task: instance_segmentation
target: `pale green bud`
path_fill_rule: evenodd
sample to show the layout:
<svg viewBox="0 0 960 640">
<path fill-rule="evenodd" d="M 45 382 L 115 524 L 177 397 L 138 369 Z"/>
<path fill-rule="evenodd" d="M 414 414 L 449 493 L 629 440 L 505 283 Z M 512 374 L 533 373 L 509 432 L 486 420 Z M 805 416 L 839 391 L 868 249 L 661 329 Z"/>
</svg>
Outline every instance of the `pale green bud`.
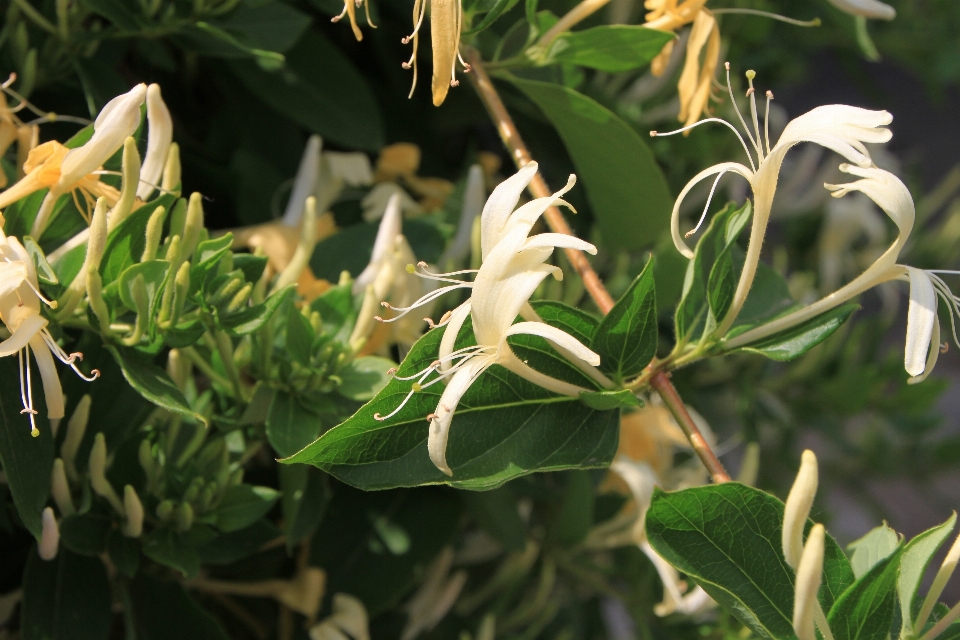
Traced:
<svg viewBox="0 0 960 640">
<path fill-rule="evenodd" d="M 61 448 L 61 454 L 67 475 L 70 479 L 75 481 L 79 480 L 79 475 L 76 469 L 75 462 L 76 455 L 85 433 L 89 419 L 91 402 L 91 397 L 88 393 L 82 396 L 68 422 L 66 435 Z"/>
<path fill-rule="evenodd" d="M 144 513 L 143 507 L 138 495 L 134 488 L 130 485 L 126 485 L 124 489 L 124 506 L 126 514 L 126 521 L 123 526 L 122 531 L 123 535 L 128 537 L 137 538 L 142 534 Z"/>
<path fill-rule="evenodd" d="M 69 484 L 66 476 L 64 464 L 62 458 L 56 458 L 54 462 L 51 475 L 51 494 L 62 516 L 70 516 L 76 512 L 71 495 Z"/>
</svg>

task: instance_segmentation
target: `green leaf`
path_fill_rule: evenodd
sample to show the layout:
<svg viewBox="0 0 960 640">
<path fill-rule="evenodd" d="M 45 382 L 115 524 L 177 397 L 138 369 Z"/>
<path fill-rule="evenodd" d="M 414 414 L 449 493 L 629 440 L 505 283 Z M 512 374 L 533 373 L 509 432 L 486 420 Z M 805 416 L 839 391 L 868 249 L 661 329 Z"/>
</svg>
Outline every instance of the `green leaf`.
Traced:
<svg viewBox="0 0 960 640">
<path fill-rule="evenodd" d="M 276 111 L 329 140 L 349 148 L 376 151 L 382 146 L 384 137 L 381 115 L 375 98 L 360 72 L 342 52 L 316 30 L 306 32 L 286 54 L 286 66 L 270 73 L 251 61 L 235 61 L 229 63 L 230 68 L 243 85 Z"/>
<path fill-rule="evenodd" d="M 946 522 L 919 534 L 907 543 L 900 560 L 900 572 L 898 582 L 899 597 L 903 627 L 900 637 L 909 637 L 914 631 L 912 627 L 918 596 L 918 591 L 925 573 L 936 553 L 953 531 L 958 516 L 954 512 Z"/>
<path fill-rule="evenodd" d="M 96 13 L 109 20 L 115 26 L 123 30 L 130 31 L 139 31 L 146 25 L 140 15 L 130 9 L 130 6 L 123 0 L 83 0 L 84 6 Z"/>
<path fill-rule="evenodd" d="M 141 572 L 130 585 L 129 589 L 138 640 L 169 640 L 173 638 L 180 640 L 230 640 L 228 636 L 214 617 L 197 604 L 178 582 L 163 582 L 150 577 Z"/>
<path fill-rule="evenodd" d="M 623 389 L 615 391 L 587 391 L 581 392 L 579 396 L 581 401 L 587 406 L 596 410 L 604 411 L 622 408 L 634 408 L 643 406 L 643 404 L 631 390 L 627 389 Z"/>
<path fill-rule="evenodd" d="M 638 249 L 652 244 L 667 227 L 673 202 L 667 183 L 650 149 L 634 129 L 599 103 L 567 87 L 503 75 L 502 77 L 516 86 L 536 104 L 557 130 L 573 161 L 579 178 L 583 180 L 592 211 L 608 244 L 629 249 Z"/>
<path fill-rule="evenodd" d="M 279 492 L 269 487 L 241 484 L 232 487 L 227 491 L 220 503 L 213 512 L 217 527 L 224 532 L 232 532 L 249 526 L 268 513 L 280 496 Z"/>
<path fill-rule="evenodd" d="M 613 376 L 615 381 L 622 381 L 629 377 L 640 373 L 646 365 L 650 363 L 656 352 L 658 337 L 657 312 L 653 262 L 651 257 L 644 269 L 610 311 L 600 322 L 590 346 L 601 358 L 600 370 Z"/>
<path fill-rule="evenodd" d="M 182 573 L 184 577 L 191 578 L 199 572 L 200 562 L 197 551 L 184 540 L 182 536 L 168 527 L 164 526 L 156 529 L 142 537 L 142 546 L 144 555 L 156 562 L 174 569 Z"/>
<path fill-rule="evenodd" d="M 240 41 L 251 48 L 282 53 L 288 51 L 304 33 L 311 23 L 311 18 L 307 15 L 287 4 L 280 2 L 273 2 L 265 4 L 243 3 L 226 18 L 212 23 L 234 36 Z"/>
<path fill-rule="evenodd" d="M 109 636 L 112 619 L 110 586 L 105 567 L 99 558 L 78 555 L 61 548 L 54 560 L 44 561 L 33 551 L 28 558 L 23 581 L 23 599 L 21 607 L 20 632 L 23 640 L 106 640 Z"/>
<path fill-rule="evenodd" d="M 801 324 L 757 341 L 740 347 L 744 351 L 762 354 L 776 361 L 786 361 L 799 357 L 828 338 L 847 321 L 854 311 L 860 308 L 857 303 L 848 303 L 835 308 Z"/>
<path fill-rule="evenodd" d="M 366 489 L 446 483 L 464 488 L 481 489 L 496 487 L 512 478 L 536 471 L 605 466 L 613 457 L 618 439 L 619 411 L 594 411 L 573 397 L 557 396 L 496 365 L 478 379 L 461 399 L 453 421 L 445 458 L 455 474 L 450 479 L 432 464 L 427 453 L 428 424 L 424 418 L 435 411 L 443 389 L 439 383 L 415 393 L 399 412 L 384 422 L 375 419 L 374 414 L 386 415 L 395 410 L 411 389 L 411 382 L 397 379 L 425 369 L 436 359 L 443 328 L 427 333 L 414 345 L 397 374 L 376 397 L 345 422 L 332 429 L 297 454 L 283 461 L 313 464 L 349 484 Z M 593 381 L 550 347 L 541 337 L 513 336 L 509 340 L 518 357 L 544 373 L 590 389 L 595 387 Z M 582 315 L 556 303 L 534 305 L 537 312 L 547 322 L 569 332 L 582 334 L 586 324 Z M 455 347 L 459 349 L 474 344 L 471 320 L 467 319 Z"/>
<path fill-rule="evenodd" d="M 497 19 L 503 14 L 513 8 L 519 0 L 496 0 L 495 4 L 487 12 L 479 24 L 472 28 L 463 32 L 463 35 L 471 35 L 484 30 L 490 26 Z"/>
<path fill-rule="evenodd" d="M 68 516 L 59 524 L 61 541 L 66 548 L 77 554 L 96 557 L 105 551 L 107 540 L 111 527 L 111 522 L 109 518 L 98 514 L 87 513 Z"/>
<path fill-rule="evenodd" d="M 233 532 L 218 535 L 211 541 L 196 548 L 204 565 L 228 565 L 255 554 L 267 543 L 279 537 L 282 533 L 278 528 L 267 520 L 261 519 L 250 526 Z"/>
<path fill-rule="evenodd" d="M 585 538 L 593 523 L 593 519 L 595 492 L 589 474 L 585 471 L 576 470 L 565 473 L 566 484 L 560 506 L 553 518 L 549 531 L 552 538 L 562 545 L 569 546 L 577 544 Z"/>
<path fill-rule="evenodd" d="M 141 278 L 145 286 L 147 297 L 147 308 L 152 309 L 166 279 L 170 264 L 163 260 L 152 260 L 132 265 L 120 274 L 119 281 L 119 291 L 121 300 L 126 307 L 132 311 L 137 311 L 134 293 L 134 285 L 137 278 Z"/>
<path fill-rule="evenodd" d="M 267 439 L 278 455 L 285 457 L 293 455 L 314 441 L 321 434 L 322 422 L 319 416 L 301 403 L 297 396 L 283 390 L 277 390 L 270 405 L 266 421 L 266 431 Z"/>
<path fill-rule="evenodd" d="M 229 334 L 235 337 L 241 337 L 257 331 L 267 323 L 279 307 L 291 297 L 296 289 L 296 285 L 290 285 L 271 294 L 263 303 L 248 307 L 239 312 L 220 319 L 220 323 Z"/>
<path fill-rule="evenodd" d="M 162 408 L 185 417 L 191 418 L 207 425 L 207 420 L 203 415 L 193 410 L 181 392 L 163 369 L 144 359 L 132 349 L 113 346 L 106 346 L 123 372 L 124 377 L 131 386 L 147 400 Z"/>
<path fill-rule="evenodd" d="M 311 310 L 320 313 L 322 326 L 321 333 L 343 343 L 347 342 L 352 332 L 357 315 L 357 310 L 354 306 L 351 283 L 333 286 L 314 300 L 310 306 Z"/>
<path fill-rule="evenodd" d="M 282 509 L 288 551 L 292 551 L 298 543 L 315 531 L 323 516 L 330 498 L 328 484 L 320 471 L 306 465 L 280 465 L 279 471 L 282 495 Z"/>
<path fill-rule="evenodd" d="M 665 493 L 657 489 L 647 515 L 646 528 L 650 545 L 666 560 L 693 579 L 719 603 L 761 637 L 771 640 L 793 637 L 792 617 L 794 589 L 794 573 L 783 558 L 781 546 L 784 505 L 778 499 L 757 489 L 732 482 Z M 824 581 L 818 597 L 828 611 L 840 594 L 854 582 L 853 572 L 841 549 L 831 537 L 827 536 L 824 563 Z M 814 523 L 808 520 L 805 528 L 807 533 Z"/>
<path fill-rule="evenodd" d="M 140 557 L 140 539 L 130 538 L 123 535 L 117 530 L 112 530 L 107 540 L 107 551 L 111 562 L 118 571 L 129 578 L 133 578 L 139 569 Z"/>
<path fill-rule="evenodd" d="M 176 201 L 176 197 L 171 194 L 164 194 L 137 209 L 126 218 L 109 234 L 100 265 L 100 272 L 105 286 L 120 277 L 125 270 L 140 260 L 146 245 L 146 227 L 150 217 L 158 207 L 163 207 L 167 213 Z M 70 282 L 74 277 L 60 277 L 66 282 Z M 86 254 L 84 248 L 81 255 Z"/>
<path fill-rule="evenodd" d="M 572 64 L 614 73 L 626 71 L 646 65 L 660 52 L 665 45 L 676 37 L 673 33 L 656 30 L 637 25 L 606 25 L 574 32 L 563 33 L 554 40 L 546 54 L 543 64 L 559 63 Z"/>
<path fill-rule="evenodd" d="M 897 549 L 899 542 L 899 535 L 885 523 L 873 529 L 864 536 L 848 545 L 847 551 L 851 553 L 850 560 L 855 577 L 859 579 L 878 563 L 889 556 Z"/>
<path fill-rule="evenodd" d="M 30 417 L 20 412 L 23 408 L 18 382 L 20 376 L 16 359 L 11 357 L 0 358 L 0 377 L 4 382 L 0 387 L 0 461 L 17 511 L 24 526 L 39 540 L 42 532 L 41 513 L 46 504 L 50 488 L 50 479 L 54 456 L 54 444 L 46 413 L 45 403 L 40 389 L 34 389 L 37 414 L 35 418 L 39 434 L 37 438 L 31 437 Z M 34 380 L 39 379 L 39 374 L 34 370 Z"/>
<path fill-rule="evenodd" d="M 348 593 L 362 599 L 371 618 L 397 604 L 416 583 L 419 575 L 445 546 L 451 543 L 458 528 L 460 505 L 456 493 L 448 489 L 433 487 L 382 492 L 365 492 L 339 485 L 324 516 L 324 522 L 313 539 L 311 564 L 323 567 L 327 574 L 327 593 Z"/>
<path fill-rule="evenodd" d="M 901 544 L 894 552 L 876 564 L 854 584 L 845 590 L 833 605 L 828 614 L 828 622 L 836 640 L 884 640 L 888 637 L 896 610 L 896 590 L 900 556 L 905 548 Z"/>
<path fill-rule="evenodd" d="M 56 273 L 47 261 L 46 257 L 37 243 L 29 236 L 23 236 L 23 245 L 27 252 L 33 260 L 37 273 L 38 280 L 43 283 L 55 285 L 59 283 Z"/>
<path fill-rule="evenodd" d="M 526 529 L 518 510 L 517 499 L 509 483 L 496 489 L 482 492 L 461 492 L 461 498 L 467 510 L 481 527 L 509 551 L 523 551 L 526 544 Z"/>
<path fill-rule="evenodd" d="M 386 386 L 390 379 L 387 372 L 396 366 L 394 362 L 388 359 L 376 356 L 364 356 L 355 359 L 339 370 L 337 375 L 341 378 L 342 382 L 337 389 L 340 394 L 352 400 L 363 402 L 369 401 Z"/>
</svg>

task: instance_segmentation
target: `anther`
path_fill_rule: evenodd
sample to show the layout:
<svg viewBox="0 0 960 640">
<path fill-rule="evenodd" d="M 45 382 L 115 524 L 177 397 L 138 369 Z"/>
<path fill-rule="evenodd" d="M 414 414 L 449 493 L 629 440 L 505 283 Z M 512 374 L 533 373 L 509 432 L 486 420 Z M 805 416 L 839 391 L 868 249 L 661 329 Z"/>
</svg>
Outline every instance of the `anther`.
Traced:
<svg viewBox="0 0 960 640">
<path fill-rule="evenodd" d="M 466 64 L 466 63 L 462 66 L 464 66 L 464 72 L 467 73 L 471 72 L 472 68 L 470 64 Z"/>
<path fill-rule="evenodd" d="M 337 15 L 339 16 L 334 16 L 331 20 L 332 23 L 336 23 L 340 21 L 341 17 L 341 16 Z"/>
<path fill-rule="evenodd" d="M 422 385 L 419 383 L 413 383 L 412 385 L 412 389 L 414 392 L 418 392 L 422 391 Z"/>
<path fill-rule="evenodd" d="M 653 130 L 649 132 L 650 137 L 656 137 L 658 134 L 659 133 L 655 130 Z"/>
<path fill-rule="evenodd" d="M 415 272 L 415 266 L 412 264 L 407 264 L 405 267 L 406 272 L 410 274 L 416 273 Z"/>
<path fill-rule="evenodd" d="M 99 370 L 97 369 L 92 369 L 91 371 L 91 375 L 94 379 L 99 378 L 101 374 Z"/>
<path fill-rule="evenodd" d="M 755 88 L 751 87 L 746 91 L 745 96 L 749 97 L 751 95 L 755 92 Z"/>
<path fill-rule="evenodd" d="M 436 327 L 437 326 L 431 318 L 427 317 L 426 316 L 423 320 L 427 323 L 429 328 L 432 329 Z"/>
<path fill-rule="evenodd" d="M 401 39 L 401 43 L 404 44 L 408 44 L 410 41 L 410 36 L 405 36 Z"/>
<path fill-rule="evenodd" d="M 69 362 L 71 363 L 77 360 L 78 360 L 82 362 L 83 360 L 83 356 L 82 352 L 74 352 L 69 354 Z"/>
<path fill-rule="evenodd" d="M 756 72 L 753 70 L 746 70 L 745 75 L 748 80 L 748 81 L 752 81 L 756 76 Z"/>
<path fill-rule="evenodd" d="M 419 261 L 417 264 L 417 266 L 421 268 L 425 268 L 429 266 L 425 261 Z"/>
<path fill-rule="evenodd" d="M 729 71 L 731 67 L 731 66 L 729 61 L 726 61 L 724 64 L 726 70 Z"/>
<path fill-rule="evenodd" d="M 774 99 L 774 96 L 771 90 L 767 90 L 766 93 L 766 97 L 769 99 Z"/>
<path fill-rule="evenodd" d="M 945 342 L 940 345 L 940 353 L 943 354 L 947 353 L 949 350 L 949 342 Z"/>
<path fill-rule="evenodd" d="M 395 367 L 391 367 L 386 373 L 386 375 L 390 376 L 394 375 L 397 371 L 398 369 Z"/>
<path fill-rule="evenodd" d="M 438 417 L 437 414 L 433 413 L 426 415 L 426 421 L 431 422 L 435 419 L 439 419 L 439 415 Z"/>
<path fill-rule="evenodd" d="M 402 62 L 401 65 L 403 69 L 409 69 L 411 68 L 411 64 L 407 62 Z"/>
<path fill-rule="evenodd" d="M 390 308 L 390 304 L 386 301 L 381 301 L 381 306 L 385 308 Z"/>
<path fill-rule="evenodd" d="M 383 318 L 379 316 L 375 316 L 374 319 L 379 322 L 384 322 L 384 320 Z"/>
<path fill-rule="evenodd" d="M 28 414 L 37 415 L 38 413 L 39 412 L 31 408 L 25 408 L 20 411 L 20 414 Z"/>
<path fill-rule="evenodd" d="M 383 418 L 379 412 L 378 412 L 373 415 L 374 419 L 378 421 L 383 421 L 386 419 L 384 418 Z"/>
<path fill-rule="evenodd" d="M 451 88 L 452 87 L 456 87 L 459 86 L 459 81 L 455 79 L 452 79 L 450 83 Z"/>
</svg>

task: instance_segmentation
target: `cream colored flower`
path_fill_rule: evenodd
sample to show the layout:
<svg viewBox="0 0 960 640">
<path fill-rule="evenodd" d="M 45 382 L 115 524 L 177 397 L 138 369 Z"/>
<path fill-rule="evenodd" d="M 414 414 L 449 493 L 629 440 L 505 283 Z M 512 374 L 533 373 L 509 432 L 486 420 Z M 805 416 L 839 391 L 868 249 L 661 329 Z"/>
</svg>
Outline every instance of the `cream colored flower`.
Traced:
<svg viewBox="0 0 960 640">
<path fill-rule="evenodd" d="M 825 530 L 822 524 L 816 524 L 811 530 L 798 562 L 796 577 L 793 616 L 793 626 L 799 640 L 816 640 L 816 618 L 823 615 L 817 596 L 822 579 L 825 544 Z M 828 630 L 824 637 L 831 637 Z"/>
<path fill-rule="evenodd" d="M 827 0 L 836 8 L 846 13 L 856 16 L 860 16 L 872 19 L 893 20 L 896 16 L 896 12 L 894 8 L 878 0 Z"/>
<path fill-rule="evenodd" d="M 439 623 L 455 604 L 467 580 L 467 572 L 463 570 L 451 572 L 454 554 L 452 547 L 445 547 L 427 569 L 423 582 L 404 607 L 409 615 L 399 640 L 412 640 L 424 632 L 429 632 Z"/>
<path fill-rule="evenodd" d="M 168 157 L 169 150 L 172 142 L 173 126 L 171 115 L 161 95 L 160 86 L 152 83 L 147 89 L 146 96 L 148 128 L 148 135 L 146 152 L 140 174 L 140 181 L 136 194 L 141 201 L 145 201 L 159 188 L 160 182 Z"/>
<path fill-rule="evenodd" d="M 358 25 L 356 15 L 356 10 L 362 5 L 364 6 L 366 19 L 371 28 L 378 28 L 373 23 L 370 14 L 370 0 L 344 0 L 344 9 L 340 14 L 331 19 L 331 22 L 339 22 L 346 15 L 349 19 L 351 28 L 357 41 L 362 41 L 363 37 L 362 33 Z"/>
<path fill-rule="evenodd" d="M 466 71 L 471 69 L 463 60 L 459 52 L 462 17 L 461 0 L 415 0 L 413 11 L 414 31 L 402 40 L 404 44 L 413 41 L 413 52 L 409 60 L 403 63 L 403 67 L 408 69 L 412 67 L 414 72 L 413 85 L 410 92 L 411 98 L 417 82 L 417 53 L 419 41 L 419 32 L 423 22 L 427 4 L 430 3 L 431 37 L 431 45 L 433 53 L 433 72 L 432 83 L 433 105 L 441 106 L 451 86 L 458 86 L 459 82 L 456 78 L 456 65 L 458 58 Z"/>
<path fill-rule="evenodd" d="M 362 602 L 357 598 L 348 594 L 338 593 L 333 595 L 333 612 L 330 616 L 311 628 L 309 632 L 310 640 L 370 640 L 369 624 L 367 612 Z"/>
</svg>

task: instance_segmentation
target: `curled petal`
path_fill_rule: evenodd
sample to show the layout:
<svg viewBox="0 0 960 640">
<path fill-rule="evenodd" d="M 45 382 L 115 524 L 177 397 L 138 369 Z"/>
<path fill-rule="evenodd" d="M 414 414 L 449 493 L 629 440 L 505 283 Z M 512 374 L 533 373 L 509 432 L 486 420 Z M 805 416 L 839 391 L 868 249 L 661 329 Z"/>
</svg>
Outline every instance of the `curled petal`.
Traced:
<svg viewBox="0 0 960 640">
<path fill-rule="evenodd" d="M 35 335 L 36 337 L 42 329 L 47 326 L 48 321 L 39 315 L 31 315 L 22 321 L 19 327 L 12 333 L 11 337 L 0 343 L 0 357 L 10 356 L 17 353 L 27 345 Z M 47 351 L 46 345 L 41 351 Z"/>
<path fill-rule="evenodd" d="M 539 336 L 566 349 L 577 357 L 593 366 L 600 366 L 600 356 L 585 346 L 577 339 L 560 329 L 541 322 L 521 322 L 511 326 L 504 336 L 524 334 Z"/>
<path fill-rule="evenodd" d="M 431 417 L 428 436 L 428 451 L 430 459 L 438 469 L 448 476 L 452 477 L 453 473 L 446 461 L 446 451 L 451 423 L 458 404 L 462 397 L 473 382 L 490 364 L 487 358 L 477 357 L 455 373 L 442 394 L 435 414 Z"/>
<path fill-rule="evenodd" d="M 754 174 L 750 169 L 739 163 L 729 162 L 715 165 L 700 172 L 685 185 L 676 200 L 671 216 L 671 233 L 675 246 L 681 254 L 690 259 L 694 258 L 694 253 L 685 242 L 679 228 L 679 219 L 681 203 L 688 193 L 701 181 L 710 176 L 725 172 L 733 172 L 741 175 L 753 184 Z"/>
<path fill-rule="evenodd" d="M 531 161 L 523 167 L 515 174 L 502 182 L 494 189 L 483 208 L 481 215 L 481 252 L 484 259 L 499 240 L 510 216 L 516 207 L 520 197 L 537 172 L 539 166 L 535 161 Z"/>
<path fill-rule="evenodd" d="M 782 546 L 785 559 L 790 566 L 796 569 L 800 561 L 803 544 L 803 532 L 818 487 L 818 471 L 817 458 L 811 450 L 805 450 L 802 455 L 800 469 L 786 501 L 782 534 Z"/>
<path fill-rule="evenodd" d="M 162 98 L 159 85 L 151 83 L 146 92 L 147 116 L 149 127 L 146 152 L 141 170 L 140 183 L 137 189 L 137 197 L 145 201 L 155 190 L 155 185 L 159 184 L 167 158 L 170 145 L 172 141 L 173 129 L 172 119 L 168 109 Z"/>
<path fill-rule="evenodd" d="M 470 315 L 471 309 L 471 301 L 468 299 L 453 311 L 444 330 L 439 349 L 440 371 L 445 372 L 451 367 L 453 363 L 446 359 L 453 351 L 459 333 L 466 319 Z"/>
<path fill-rule="evenodd" d="M 581 250 L 593 255 L 597 255 L 597 248 L 592 244 L 569 234 L 559 233 L 542 233 L 529 238 L 523 245 L 522 250 L 540 247 L 559 248 L 571 248 Z"/>
<path fill-rule="evenodd" d="M 928 348 L 934 355 L 934 362 L 939 349 L 939 335 L 935 341 L 932 340 L 937 320 L 937 294 L 930 277 L 922 270 L 907 266 L 910 285 L 910 297 L 909 301 L 904 365 L 907 373 L 914 377 L 924 374 L 927 369 Z"/>
<path fill-rule="evenodd" d="M 846 13 L 856 16 L 860 16 L 871 19 L 893 20 L 896 16 L 896 10 L 891 6 L 877 0 L 828 0 L 833 6 Z"/>
</svg>

